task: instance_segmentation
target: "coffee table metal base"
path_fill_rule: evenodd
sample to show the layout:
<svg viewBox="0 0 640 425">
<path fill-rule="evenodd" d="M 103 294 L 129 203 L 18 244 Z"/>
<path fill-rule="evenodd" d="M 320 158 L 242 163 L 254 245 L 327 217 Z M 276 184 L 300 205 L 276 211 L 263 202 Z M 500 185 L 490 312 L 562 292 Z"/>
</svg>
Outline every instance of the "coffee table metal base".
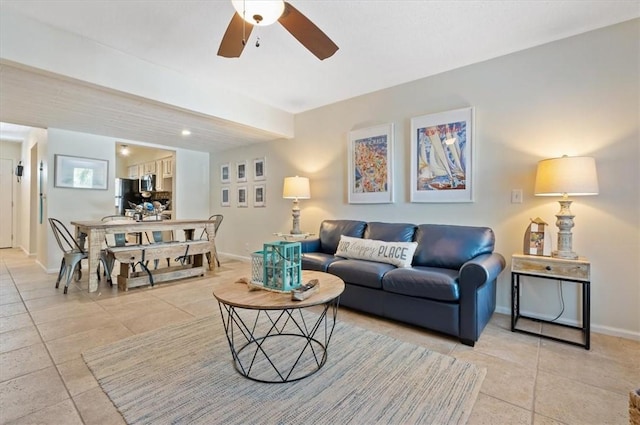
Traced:
<svg viewBox="0 0 640 425">
<path fill-rule="evenodd" d="M 335 326 L 339 301 L 339 297 L 321 305 L 322 309 L 320 314 L 311 312 L 306 308 L 264 309 L 250 309 L 237 307 L 219 302 L 219 306 L 227 338 L 233 358 L 235 369 L 243 376 L 258 382 L 273 383 L 282 383 L 296 381 L 307 377 L 318 371 L 326 362 L 329 343 Z"/>
</svg>

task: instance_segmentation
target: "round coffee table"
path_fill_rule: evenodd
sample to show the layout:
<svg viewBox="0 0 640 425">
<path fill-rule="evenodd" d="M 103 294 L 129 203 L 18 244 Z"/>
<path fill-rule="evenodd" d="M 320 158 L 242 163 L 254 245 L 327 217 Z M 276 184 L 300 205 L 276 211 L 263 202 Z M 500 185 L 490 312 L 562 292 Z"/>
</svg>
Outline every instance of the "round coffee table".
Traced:
<svg viewBox="0 0 640 425">
<path fill-rule="evenodd" d="M 271 383 L 283 383 L 302 379 L 318 371 L 326 362 L 329 343 L 335 326 L 340 296 L 344 290 L 344 282 L 339 278 L 330 274 L 316 271 L 303 271 L 302 282 L 305 283 L 312 279 L 318 279 L 320 286 L 314 294 L 302 301 L 292 301 L 290 293 L 282 293 L 264 290 L 250 291 L 246 284 L 232 282 L 222 283 L 214 285 L 213 294 L 218 301 L 224 327 L 236 370 L 242 375 L 255 381 Z M 309 307 L 320 306 L 314 313 Z"/>
</svg>

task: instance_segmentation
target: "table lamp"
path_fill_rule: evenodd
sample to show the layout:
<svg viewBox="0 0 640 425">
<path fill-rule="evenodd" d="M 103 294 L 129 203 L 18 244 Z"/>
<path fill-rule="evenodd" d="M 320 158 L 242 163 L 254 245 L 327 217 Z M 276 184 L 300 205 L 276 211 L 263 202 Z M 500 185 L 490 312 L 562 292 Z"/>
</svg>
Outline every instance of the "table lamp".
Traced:
<svg viewBox="0 0 640 425">
<path fill-rule="evenodd" d="M 293 216 L 293 227 L 290 233 L 293 234 L 301 234 L 299 218 L 300 216 L 299 199 L 310 199 L 310 193 L 309 178 L 296 176 L 294 177 L 287 177 L 284 179 L 283 192 L 283 199 L 293 199 L 292 218 Z"/>
<path fill-rule="evenodd" d="M 599 191 L 595 161 L 593 157 L 569 157 L 565 155 L 559 158 L 555 158 L 539 161 L 537 168 L 534 195 L 539 196 L 562 196 L 560 202 L 560 210 L 556 215 L 557 219 L 556 224 L 559 229 L 557 251 L 552 251 L 552 257 L 567 259 L 577 259 L 578 255 L 572 251 L 572 235 L 571 230 L 574 226 L 573 218 L 575 217 L 570 210 L 571 201 L 568 196 L 597 195 Z"/>
</svg>

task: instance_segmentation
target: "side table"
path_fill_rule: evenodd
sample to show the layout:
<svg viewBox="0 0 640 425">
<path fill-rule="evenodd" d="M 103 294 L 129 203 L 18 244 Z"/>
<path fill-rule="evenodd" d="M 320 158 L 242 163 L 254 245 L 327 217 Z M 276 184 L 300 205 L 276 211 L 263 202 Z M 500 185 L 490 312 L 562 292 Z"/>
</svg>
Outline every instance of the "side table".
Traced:
<svg viewBox="0 0 640 425">
<path fill-rule="evenodd" d="M 588 350 L 590 349 L 590 262 L 582 257 L 575 260 L 519 254 L 512 255 L 511 280 L 512 301 L 511 306 L 511 331 L 537 336 L 582 347 Z M 521 276 L 530 276 L 540 278 L 557 280 L 576 283 L 582 285 L 582 322 L 580 327 L 527 316 L 520 313 L 520 290 Z M 520 318 L 524 318 L 537 322 L 561 326 L 582 331 L 584 343 L 577 342 L 552 336 L 516 328 L 517 323 Z"/>
<path fill-rule="evenodd" d="M 286 241 L 297 241 L 304 240 L 312 236 L 314 236 L 314 233 L 303 233 L 299 234 L 281 233 L 274 233 L 274 237 L 275 236 L 279 237 Z"/>
</svg>

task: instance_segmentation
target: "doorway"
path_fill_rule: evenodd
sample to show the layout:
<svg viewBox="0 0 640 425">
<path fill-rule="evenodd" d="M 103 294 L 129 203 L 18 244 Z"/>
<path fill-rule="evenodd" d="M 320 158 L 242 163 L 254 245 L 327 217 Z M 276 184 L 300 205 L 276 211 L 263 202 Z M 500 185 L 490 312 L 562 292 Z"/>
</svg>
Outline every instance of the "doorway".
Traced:
<svg viewBox="0 0 640 425">
<path fill-rule="evenodd" d="M 13 224 L 14 205 L 13 192 L 13 159 L 0 158 L 0 244 L 0 248 L 11 248 L 13 245 L 13 237 L 14 233 Z"/>
</svg>

